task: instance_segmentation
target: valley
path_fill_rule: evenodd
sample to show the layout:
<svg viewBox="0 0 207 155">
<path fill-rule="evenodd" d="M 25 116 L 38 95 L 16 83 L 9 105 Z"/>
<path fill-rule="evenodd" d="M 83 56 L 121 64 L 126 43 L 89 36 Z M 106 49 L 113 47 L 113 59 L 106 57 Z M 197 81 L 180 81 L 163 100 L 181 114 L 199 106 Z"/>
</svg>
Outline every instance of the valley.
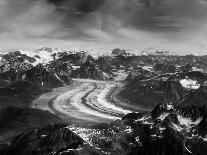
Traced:
<svg viewBox="0 0 207 155">
<path fill-rule="evenodd" d="M 129 105 L 131 104 L 126 104 L 122 101 L 118 99 L 116 95 L 117 95 L 119 90 L 123 85 L 122 83 L 110 81 L 101 81 L 85 79 L 73 79 L 75 82 L 75 84 L 69 87 L 68 86 L 60 88 L 55 89 L 51 92 L 44 94 L 39 97 L 33 102 L 32 107 L 43 110 L 47 110 L 57 115 L 67 122 L 67 121 L 73 124 L 79 124 L 80 126 L 87 127 L 101 123 L 108 123 L 115 120 L 120 119 L 125 115 L 132 112 L 137 111 L 144 111 L 137 106 Z"/>
</svg>

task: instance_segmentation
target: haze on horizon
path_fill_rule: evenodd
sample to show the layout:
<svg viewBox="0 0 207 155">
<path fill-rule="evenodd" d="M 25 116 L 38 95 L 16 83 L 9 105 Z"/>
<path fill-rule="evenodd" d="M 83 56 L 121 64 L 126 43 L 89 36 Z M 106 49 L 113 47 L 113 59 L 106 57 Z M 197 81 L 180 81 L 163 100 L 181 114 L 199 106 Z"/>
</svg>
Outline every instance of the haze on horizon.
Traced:
<svg viewBox="0 0 207 155">
<path fill-rule="evenodd" d="M 39 48 L 43 46 L 55 47 L 73 49 L 92 49 L 101 48 L 105 49 L 117 47 L 139 51 L 146 50 L 168 50 L 177 54 L 207 54 L 207 0 L 0 0 L 0 52 L 19 49 L 32 49 Z"/>
</svg>

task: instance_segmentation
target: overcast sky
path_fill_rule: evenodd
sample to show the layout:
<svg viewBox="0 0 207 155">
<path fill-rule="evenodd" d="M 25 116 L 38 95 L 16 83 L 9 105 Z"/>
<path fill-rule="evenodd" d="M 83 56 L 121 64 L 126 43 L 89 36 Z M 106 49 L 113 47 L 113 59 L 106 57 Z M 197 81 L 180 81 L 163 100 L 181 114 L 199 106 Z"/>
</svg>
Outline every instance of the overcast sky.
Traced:
<svg viewBox="0 0 207 155">
<path fill-rule="evenodd" d="M 74 48 L 82 49 L 99 48 L 105 49 L 118 47 L 140 51 L 145 50 L 168 50 L 182 54 L 190 53 L 197 54 L 207 54 L 207 0 L 0 0 L 0 50 L 3 51 L 18 49 L 33 49 L 45 46 L 73 49 Z"/>
</svg>

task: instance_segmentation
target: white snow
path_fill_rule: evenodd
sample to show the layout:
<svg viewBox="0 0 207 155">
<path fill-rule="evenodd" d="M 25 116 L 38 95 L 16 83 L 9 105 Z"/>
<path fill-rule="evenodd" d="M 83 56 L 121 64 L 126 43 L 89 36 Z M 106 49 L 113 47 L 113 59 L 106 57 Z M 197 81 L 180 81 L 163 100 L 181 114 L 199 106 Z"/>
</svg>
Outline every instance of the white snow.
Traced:
<svg viewBox="0 0 207 155">
<path fill-rule="evenodd" d="M 198 118 L 194 123 L 191 119 L 192 118 L 186 118 L 179 115 L 178 114 L 178 119 L 181 125 L 183 125 L 187 127 L 188 128 L 193 127 L 195 125 L 199 124 L 201 122 L 202 118 Z"/>
<path fill-rule="evenodd" d="M 181 80 L 180 81 L 180 82 L 182 86 L 183 87 L 187 89 L 196 89 L 200 88 L 200 84 L 195 80 L 189 79 L 183 79 Z"/>
<path fill-rule="evenodd" d="M 88 88 L 87 89 L 82 91 L 77 94 L 76 94 L 72 97 L 70 101 L 71 101 L 70 104 L 79 110 L 79 111 L 84 113 L 90 115 L 103 118 L 113 119 L 115 120 L 120 118 L 118 117 L 112 116 L 101 113 L 97 111 L 95 111 L 89 108 L 83 104 L 81 98 L 86 94 L 90 92 L 94 89 L 94 86 L 88 86 Z"/>
<path fill-rule="evenodd" d="M 44 46 L 44 48 L 37 50 L 29 50 L 31 51 L 27 50 L 29 51 L 18 50 L 22 53 L 20 54 L 26 54 L 28 56 L 32 57 L 36 59 L 37 60 L 33 63 L 31 64 L 34 66 L 38 65 L 40 63 L 45 64 L 53 60 L 53 58 L 52 54 L 55 54 L 56 53 L 55 59 L 56 57 L 57 59 L 57 53 L 58 53 L 62 51 L 58 48 L 45 48 Z M 35 57 L 36 55 L 40 57 L 40 58 Z"/>
<path fill-rule="evenodd" d="M 59 78 L 61 77 L 56 76 L 58 75 L 54 73 L 54 74 L 56 78 L 57 79 L 62 82 L 64 83 L 65 82 L 61 79 Z"/>
<path fill-rule="evenodd" d="M 204 70 L 200 68 L 194 67 L 192 67 L 192 71 L 197 71 L 204 72 Z"/>
<path fill-rule="evenodd" d="M 112 84 L 106 84 L 105 86 L 105 90 L 104 88 L 98 96 L 97 95 L 97 100 L 99 104 L 101 107 L 105 107 L 105 109 L 106 109 L 117 112 L 117 113 L 122 114 L 127 114 L 131 112 L 131 111 L 123 109 L 119 107 L 118 107 L 111 103 L 106 100 L 106 98 L 108 94 L 108 92 L 114 88 L 116 86 Z"/>
<path fill-rule="evenodd" d="M 126 128 L 125 131 L 127 133 L 132 133 L 133 131 L 131 127 L 132 126 L 127 126 L 127 130 Z"/>
<path fill-rule="evenodd" d="M 152 125 L 153 124 L 151 115 L 149 114 L 146 115 L 139 119 L 135 120 L 135 122 L 143 122 L 143 124 L 147 124 Z"/>
<path fill-rule="evenodd" d="M 66 127 L 73 132 L 78 135 L 89 144 L 92 145 L 93 145 L 92 139 L 94 135 L 99 135 L 100 133 L 100 131 L 95 129 L 91 129 L 85 128 L 77 127 L 73 125 L 73 126 Z"/>
<path fill-rule="evenodd" d="M 162 114 L 157 118 L 160 119 L 162 121 L 170 114 L 168 113 L 164 113 Z"/>
<path fill-rule="evenodd" d="M 167 106 L 167 110 L 169 110 L 173 108 L 173 105 L 169 104 Z"/>
<path fill-rule="evenodd" d="M 80 66 L 72 66 L 73 70 L 74 68 L 75 70 L 80 68 Z"/>
<path fill-rule="evenodd" d="M 201 122 L 202 118 L 198 118 L 197 120 L 193 122 L 191 119 L 192 118 L 186 118 L 179 115 L 178 114 L 178 119 L 180 124 L 176 124 L 172 123 L 173 128 L 177 131 L 179 131 L 179 132 L 184 130 L 189 131 L 189 129 L 193 127 Z"/>
<path fill-rule="evenodd" d="M 103 77 L 106 78 L 110 78 L 110 77 L 107 73 L 103 72 Z"/>
<path fill-rule="evenodd" d="M 175 130 L 180 132 L 180 131 L 184 129 L 178 125 L 177 125 L 173 123 L 172 124 L 172 125 L 174 129 Z"/>
<path fill-rule="evenodd" d="M 26 54 L 28 56 L 32 57 L 36 59 L 37 60 L 33 63 L 31 64 L 34 66 L 38 65 L 40 63 L 44 64 L 50 62 L 48 61 L 52 61 L 53 59 L 51 55 L 52 54 L 46 51 L 24 51 L 18 50 L 22 53 L 20 54 Z M 40 58 L 35 57 L 35 55 L 38 55 Z"/>
<path fill-rule="evenodd" d="M 77 118 L 81 120 L 96 121 L 103 120 L 113 120 L 120 119 L 120 117 L 114 116 L 109 113 L 102 113 L 102 111 L 96 110 L 94 110 L 84 104 L 81 99 L 83 97 L 88 93 L 89 93 L 94 90 L 95 86 L 89 83 L 85 83 L 83 84 L 82 84 L 78 87 L 77 88 L 60 95 L 60 96 L 57 97 L 54 102 L 54 108 L 62 113 L 67 115 L 73 117 Z M 90 104 L 90 105 L 94 106 L 96 106 L 90 103 L 90 102 L 87 98 L 86 104 Z M 99 103 L 98 103 L 96 100 L 96 104 L 101 104 Z M 107 107 L 105 106 L 104 106 L 105 108 Z"/>
<path fill-rule="evenodd" d="M 96 109 L 98 111 L 109 114 L 117 114 L 116 111 L 111 111 L 111 109 L 106 108 L 106 107 L 97 101 L 97 96 L 101 93 L 102 89 L 106 88 L 104 86 L 104 84 L 95 84 L 97 85 L 97 89 L 96 89 L 91 93 L 87 96 L 86 101 L 87 99 L 87 104 L 92 107 Z"/>
<path fill-rule="evenodd" d="M 139 142 L 139 136 L 138 136 L 136 137 L 135 138 L 136 142 Z"/>
<path fill-rule="evenodd" d="M 202 140 L 207 142 L 207 137 L 203 138 L 204 137 L 200 137 L 200 138 L 204 139 Z"/>
<path fill-rule="evenodd" d="M 152 66 L 142 66 L 144 67 L 138 66 L 140 67 L 147 71 L 152 72 L 153 68 Z"/>
</svg>

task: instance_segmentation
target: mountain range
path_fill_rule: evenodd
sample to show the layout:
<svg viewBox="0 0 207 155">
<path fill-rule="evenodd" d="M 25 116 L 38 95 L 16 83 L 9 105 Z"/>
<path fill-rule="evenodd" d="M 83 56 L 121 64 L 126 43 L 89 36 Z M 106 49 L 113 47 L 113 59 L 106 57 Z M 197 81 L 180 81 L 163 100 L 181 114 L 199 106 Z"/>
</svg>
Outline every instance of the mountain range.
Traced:
<svg viewBox="0 0 207 155">
<path fill-rule="evenodd" d="M 113 49 L 110 55 L 104 55 L 96 57 L 84 51 L 77 52 L 45 47 L 34 51 L 17 51 L 1 55 L 0 58 L 0 154 L 10 155 L 49 154 L 100 155 L 104 154 L 115 155 L 119 154 L 128 155 L 188 155 L 192 154 L 199 155 L 205 155 L 207 151 L 207 111 L 206 107 L 207 101 L 207 56 L 200 56 L 188 55 L 184 56 L 170 55 L 165 52 L 156 52 L 153 54 L 132 55 L 121 49 Z M 79 108 L 84 112 L 91 108 L 103 122 L 86 126 L 70 122 L 62 118 L 68 118 L 61 111 L 57 111 L 54 104 L 56 100 L 62 101 L 63 107 L 62 111 L 67 110 L 75 111 Z M 41 100 L 49 100 L 48 106 L 52 110 L 46 111 L 36 108 L 31 108 L 31 104 L 39 97 Z M 104 121 L 100 116 L 113 116 L 112 118 L 121 118 L 108 122 Z M 64 98 L 59 99 L 61 92 L 70 87 L 70 91 L 62 92 Z M 119 112 L 128 112 L 124 115 L 116 114 L 115 110 Z M 80 95 L 80 101 L 78 96 L 73 98 L 69 96 Z M 115 89 L 108 89 L 115 84 Z M 124 107 L 130 107 L 130 109 L 120 109 Z M 46 97 L 42 99 L 40 95 L 45 95 Z M 59 94 L 53 94 L 54 91 L 59 92 Z M 77 113 L 80 118 L 84 116 Z M 84 83 L 80 79 L 87 81 Z M 68 110 L 66 106 L 71 106 Z M 139 110 L 132 109 L 135 107 Z M 68 100 L 71 102 L 64 102 Z"/>
</svg>

